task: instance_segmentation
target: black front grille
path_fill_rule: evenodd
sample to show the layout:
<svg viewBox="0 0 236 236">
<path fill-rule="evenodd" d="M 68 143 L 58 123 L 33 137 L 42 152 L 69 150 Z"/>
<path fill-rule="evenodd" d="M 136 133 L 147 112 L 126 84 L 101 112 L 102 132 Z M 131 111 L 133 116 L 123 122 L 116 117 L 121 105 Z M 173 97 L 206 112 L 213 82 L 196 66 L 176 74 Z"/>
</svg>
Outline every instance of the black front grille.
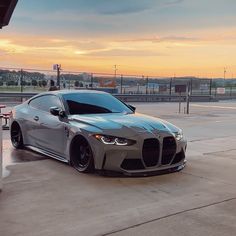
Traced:
<svg viewBox="0 0 236 236">
<path fill-rule="evenodd" d="M 157 165 L 159 160 L 160 146 L 159 141 L 156 139 L 147 139 L 145 140 L 144 141 L 143 148 L 142 152 L 143 160 L 146 166 L 149 167 L 155 166 Z"/>
<path fill-rule="evenodd" d="M 176 142 L 174 137 L 165 137 L 163 140 L 162 158 L 162 165 L 165 165 L 170 164 L 170 163 L 174 156 L 176 152 Z"/>
<path fill-rule="evenodd" d="M 140 170 L 144 169 L 144 166 L 141 160 L 142 159 L 126 159 L 122 162 L 121 167 L 122 168 L 125 170 Z"/>
</svg>

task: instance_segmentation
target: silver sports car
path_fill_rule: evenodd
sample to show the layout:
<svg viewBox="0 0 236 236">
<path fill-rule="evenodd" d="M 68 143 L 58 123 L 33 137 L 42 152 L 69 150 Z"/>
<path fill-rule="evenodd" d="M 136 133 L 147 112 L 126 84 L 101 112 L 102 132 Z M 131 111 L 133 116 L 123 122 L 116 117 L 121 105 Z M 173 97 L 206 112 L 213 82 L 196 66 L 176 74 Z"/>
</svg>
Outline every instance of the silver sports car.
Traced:
<svg viewBox="0 0 236 236">
<path fill-rule="evenodd" d="M 11 141 L 15 148 L 28 148 L 32 150 L 70 164 L 80 172 L 90 172 L 94 170 L 100 170 L 103 174 L 107 171 L 113 173 L 121 173 L 129 175 L 141 175 L 165 173 L 177 171 L 181 170 L 185 165 L 185 154 L 187 143 L 183 136 L 182 130 L 166 121 L 160 119 L 137 113 L 135 113 L 135 107 L 124 103 L 108 93 L 91 90 L 91 91 L 84 90 L 82 91 L 58 91 L 42 93 L 33 97 L 27 101 L 13 109 L 10 124 Z"/>
</svg>

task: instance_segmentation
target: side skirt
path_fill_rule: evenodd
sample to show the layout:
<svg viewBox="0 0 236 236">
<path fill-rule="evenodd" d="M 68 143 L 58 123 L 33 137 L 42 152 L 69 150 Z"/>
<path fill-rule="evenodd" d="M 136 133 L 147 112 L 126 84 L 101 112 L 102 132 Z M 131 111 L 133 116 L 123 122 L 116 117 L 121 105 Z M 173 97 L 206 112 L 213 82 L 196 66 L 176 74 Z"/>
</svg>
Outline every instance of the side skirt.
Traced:
<svg viewBox="0 0 236 236">
<path fill-rule="evenodd" d="M 36 152 L 50 157 L 57 160 L 61 161 L 65 163 L 69 163 L 70 162 L 66 159 L 60 156 L 55 154 L 39 148 L 33 146 L 27 145 L 25 145 L 25 147 L 31 150 Z"/>
</svg>

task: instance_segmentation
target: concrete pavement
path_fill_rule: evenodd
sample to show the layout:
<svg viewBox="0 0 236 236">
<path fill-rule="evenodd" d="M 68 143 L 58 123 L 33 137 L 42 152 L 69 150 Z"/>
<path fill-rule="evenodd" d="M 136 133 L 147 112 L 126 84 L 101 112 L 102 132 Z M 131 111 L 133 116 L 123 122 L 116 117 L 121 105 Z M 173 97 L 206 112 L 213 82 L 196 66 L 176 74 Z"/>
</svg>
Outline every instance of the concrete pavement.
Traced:
<svg viewBox="0 0 236 236">
<path fill-rule="evenodd" d="M 48 236 L 101 235 L 182 235 L 190 236 L 201 235 L 215 236 L 222 235 L 236 235 L 236 227 L 235 223 L 236 215 L 236 125 L 235 121 L 236 113 L 236 102 L 225 102 L 212 104 L 192 104 L 190 116 L 177 114 L 178 110 L 177 104 L 160 103 L 136 104 L 138 112 L 162 117 L 175 124 L 182 127 L 189 141 L 187 154 L 188 162 L 187 166 L 182 172 L 166 175 L 142 178 L 117 178 L 80 174 L 67 165 L 51 159 L 46 159 L 40 155 L 27 151 L 15 151 L 9 146 L 8 134 L 4 133 L 5 137 L 4 144 L 4 162 L 9 174 L 4 180 L 4 186 L 3 191 L 0 195 L 0 235 L 7 236 L 17 235 L 21 236 L 35 236 L 44 235 Z"/>
</svg>

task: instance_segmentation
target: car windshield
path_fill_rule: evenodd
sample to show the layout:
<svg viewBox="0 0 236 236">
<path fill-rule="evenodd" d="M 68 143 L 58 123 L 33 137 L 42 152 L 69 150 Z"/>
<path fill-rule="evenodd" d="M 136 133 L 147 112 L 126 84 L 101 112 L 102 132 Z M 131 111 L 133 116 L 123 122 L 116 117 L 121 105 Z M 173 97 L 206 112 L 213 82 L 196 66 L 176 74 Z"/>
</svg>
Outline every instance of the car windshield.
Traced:
<svg viewBox="0 0 236 236">
<path fill-rule="evenodd" d="M 78 114 L 92 114 L 111 113 L 124 113 L 128 114 L 133 113 L 131 109 L 130 109 L 124 104 L 120 101 L 111 95 L 110 94 L 102 93 L 72 93 L 70 94 L 65 94 L 64 93 L 63 98 L 66 102 L 68 106 L 69 112 L 71 115 Z"/>
</svg>

